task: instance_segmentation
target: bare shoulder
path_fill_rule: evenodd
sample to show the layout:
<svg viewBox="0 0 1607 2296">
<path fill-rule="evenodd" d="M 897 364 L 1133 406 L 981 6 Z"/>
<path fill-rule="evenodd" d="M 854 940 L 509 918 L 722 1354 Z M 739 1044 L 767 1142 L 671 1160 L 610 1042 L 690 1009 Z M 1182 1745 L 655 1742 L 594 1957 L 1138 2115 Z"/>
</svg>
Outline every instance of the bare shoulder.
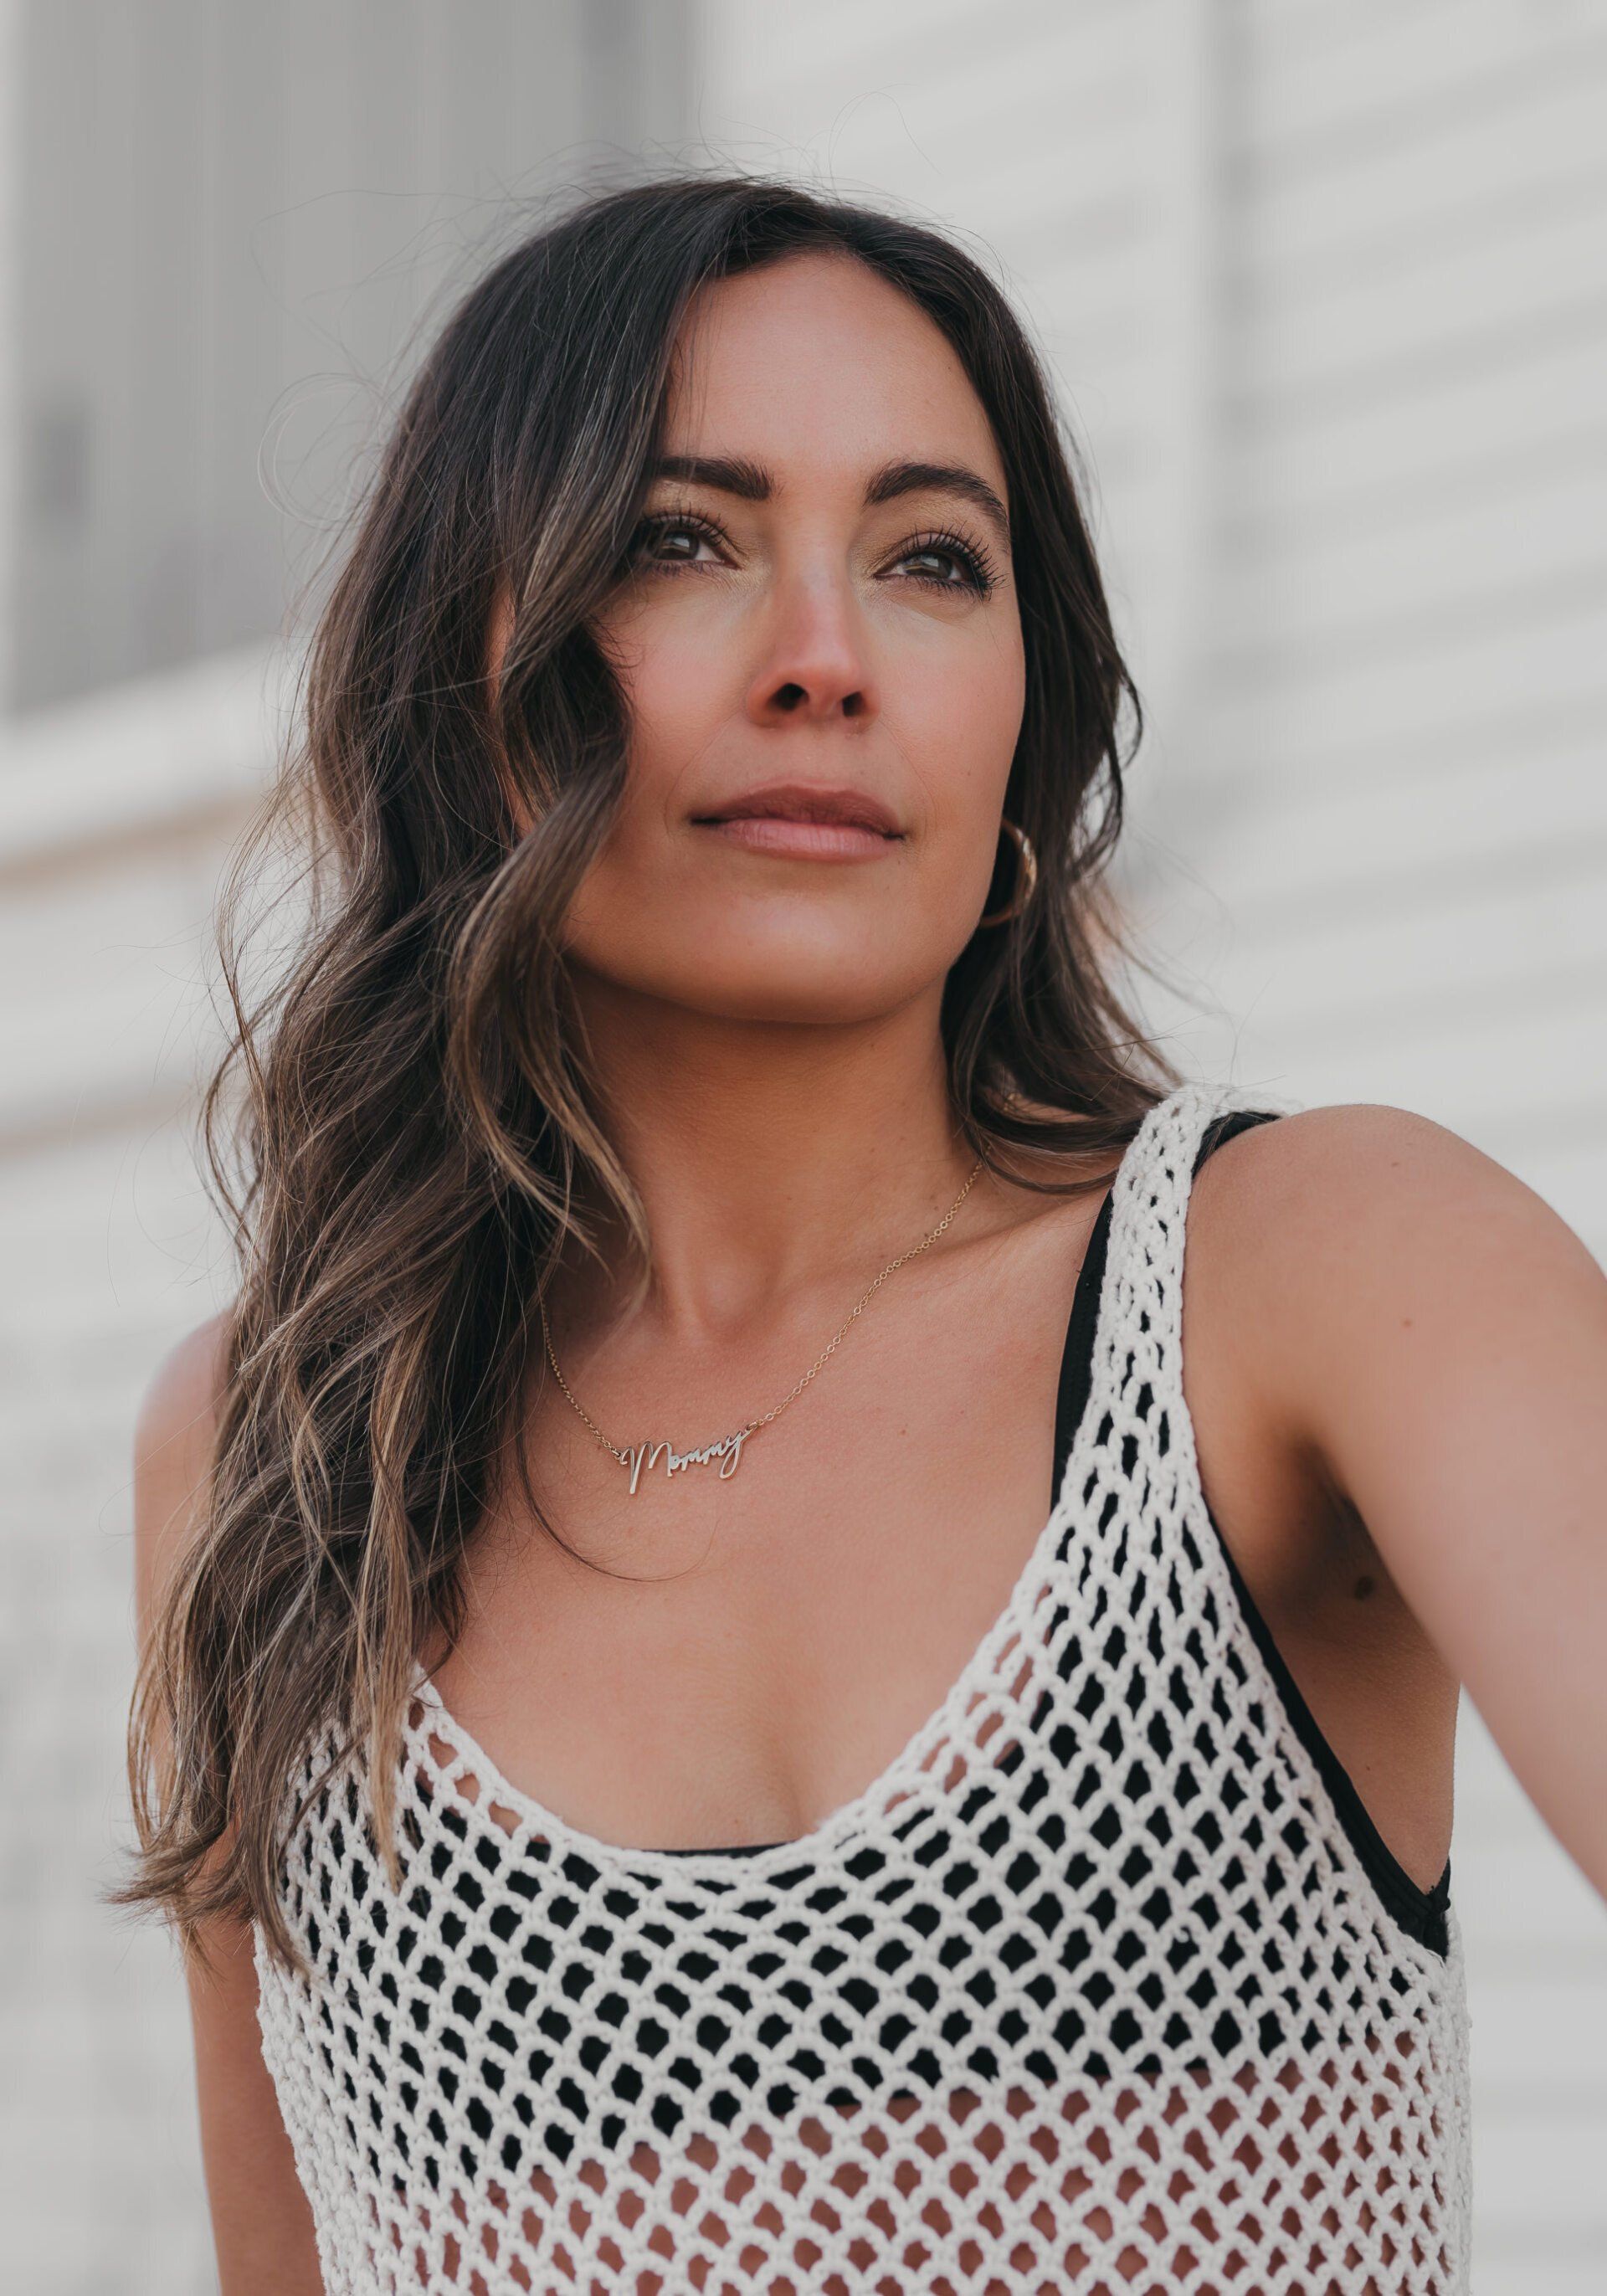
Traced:
<svg viewBox="0 0 1607 2296">
<path fill-rule="evenodd" d="M 1190 1214 L 1191 1256 L 1209 1265 L 1209 1291 L 1226 1304 L 1270 1391 L 1280 1389 L 1290 1415 L 1311 1423 L 1364 1384 L 1396 1373 L 1415 1383 L 1488 1358 L 1495 1349 L 1527 1349 L 1537 1370 L 1586 1338 L 1593 1347 L 1607 1311 L 1607 1281 L 1582 1240 L 1546 1201 L 1509 1169 L 1453 1130 L 1418 1112 L 1382 1103 L 1314 1106 L 1246 1129 L 1218 1148 L 1199 1172 Z"/>
<path fill-rule="evenodd" d="M 134 1539 L 136 1594 L 142 1626 L 148 1620 L 155 1595 L 195 1523 L 210 1466 L 225 1365 L 231 1317 L 225 1310 L 194 1328 L 167 1350 L 145 1386 L 136 1414 L 134 1431 Z"/>
<path fill-rule="evenodd" d="M 1293 1244 L 1315 1250 L 1365 1247 L 1369 1237 L 1394 1237 L 1407 1224 L 1429 1256 L 1465 1243 L 1465 1222 L 1514 1224 L 1529 1233 L 1552 1233 L 1562 1249 L 1590 1258 L 1582 1242 L 1542 1198 L 1506 1168 L 1457 1133 L 1421 1113 L 1387 1103 L 1319 1104 L 1246 1129 L 1216 1151 L 1200 1172 L 1194 1194 L 1220 1218 L 1268 1237 L 1281 1252 Z"/>
</svg>

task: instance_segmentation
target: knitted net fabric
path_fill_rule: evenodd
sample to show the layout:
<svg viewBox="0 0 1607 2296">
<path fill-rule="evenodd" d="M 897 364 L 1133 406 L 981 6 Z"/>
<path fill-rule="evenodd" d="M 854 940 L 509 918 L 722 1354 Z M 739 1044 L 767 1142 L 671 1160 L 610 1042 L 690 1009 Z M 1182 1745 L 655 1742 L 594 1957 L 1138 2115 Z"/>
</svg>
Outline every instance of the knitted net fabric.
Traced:
<svg viewBox="0 0 1607 2296">
<path fill-rule="evenodd" d="M 291 1837 L 280 1879 L 284 1912 L 315 1972 L 310 1986 L 257 1949 L 261 2041 L 313 2213 L 326 2289 L 344 2292 L 766 2292 L 1146 2296 L 1440 2296 L 1466 2288 L 1470 2184 L 1464 1963 L 1454 1906 L 1445 1954 L 1408 1936 L 1383 1907 L 1248 1630 L 1205 1505 L 1180 1372 L 1182 1254 L 1193 1159 L 1205 1125 L 1234 1095 L 1189 1084 L 1151 1111 L 1116 1176 L 1090 1395 L 1052 1513 L 1004 1611 L 939 1709 L 873 1785 L 799 1841 L 734 1856 L 618 1848 L 578 1832 L 502 1777 L 418 1676 L 401 1768 L 398 1893 L 375 1855 L 362 1762 L 323 1789 Z"/>
</svg>

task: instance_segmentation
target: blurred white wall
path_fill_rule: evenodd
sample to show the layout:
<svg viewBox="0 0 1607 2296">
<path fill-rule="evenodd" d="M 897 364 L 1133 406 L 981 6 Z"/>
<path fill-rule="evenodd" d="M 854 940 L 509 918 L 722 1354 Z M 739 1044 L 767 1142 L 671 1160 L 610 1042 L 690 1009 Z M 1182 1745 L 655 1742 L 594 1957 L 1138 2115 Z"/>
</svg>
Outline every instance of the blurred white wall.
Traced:
<svg viewBox="0 0 1607 2296">
<path fill-rule="evenodd" d="M 7 359 L 13 417 L 0 439 L 12 463 L 6 546 L 28 570 L 8 598 L 5 686 L 12 708 L 29 708 L 242 644 L 279 627 L 297 577 L 314 562 L 398 353 L 509 200 L 538 194 L 565 170 L 641 149 L 684 119 L 685 11 L 635 0 L 476 0 L 457 8 L 426 0 L 150 0 L 132 9 L 122 0 L 11 0 L 9 166 L 20 221 L 7 264 Z"/>
<path fill-rule="evenodd" d="M 214 1307 L 228 1274 L 189 1164 L 184 1103 L 207 1035 L 204 931 L 224 855 L 281 731 L 287 672 L 273 641 L 286 580 L 376 379 L 511 191 L 543 186 L 613 152 L 734 162 L 898 198 L 994 255 L 1046 346 L 1094 470 L 1099 537 L 1154 728 L 1135 772 L 1122 882 L 1148 939 L 1203 1004 L 1150 994 L 1150 1013 L 1189 1067 L 1294 1103 L 1375 1099 L 1423 1110 L 1508 1163 L 1607 1257 L 1607 20 L 1576 0 L 881 0 L 881 5 L 398 4 L 45 7 L 0 0 L 0 115 L 30 132 L 0 136 L 0 606 L 12 718 L 0 729 L 0 2276 L 44 2296 L 212 2287 L 183 1998 L 166 1941 L 96 1906 L 122 1815 L 121 1733 L 130 1677 L 128 1443 L 135 1398 L 161 1349 Z M 1470 1950 L 1479 2296 L 1582 2296 L 1607 2285 L 1607 1919 L 1464 1707 L 1453 1880 Z M 340 410 L 294 455 L 289 512 L 253 493 L 275 421 L 327 389 Z M 78 436 L 109 485 L 42 484 L 37 455 Z M 201 205 L 171 270 L 157 260 L 164 200 Z M 164 484 L 183 508 L 184 547 L 153 553 Z M 35 429 L 53 390 L 89 414 Z M 94 83 L 89 127 L 65 114 L 83 72 Z"/>
</svg>

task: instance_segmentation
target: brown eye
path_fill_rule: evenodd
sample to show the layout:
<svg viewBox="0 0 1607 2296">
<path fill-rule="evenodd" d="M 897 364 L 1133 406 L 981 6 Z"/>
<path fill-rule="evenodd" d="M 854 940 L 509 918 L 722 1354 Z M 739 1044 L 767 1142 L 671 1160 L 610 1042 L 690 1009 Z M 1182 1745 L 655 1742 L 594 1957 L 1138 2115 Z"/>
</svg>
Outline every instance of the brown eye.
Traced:
<svg viewBox="0 0 1607 2296">
<path fill-rule="evenodd" d="M 697 558 L 700 543 L 717 547 L 723 537 L 710 521 L 686 513 L 660 513 L 642 521 L 632 546 L 631 563 L 650 571 L 675 571 L 680 567 L 709 562 Z M 676 546 L 666 555 L 658 555 L 660 545 L 669 543 Z"/>
<path fill-rule="evenodd" d="M 902 566 L 918 559 L 959 570 L 959 578 L 940 571 L 917 571 L 910 578 L 936 588 L 949 590 L 969 589 L 977 595 L 986 595 L 994 588 L 996 578 L 986 557 L 959 536 L 945 529 L 919 538 L 907 545 L 896 563 Z"/>
</svg>

